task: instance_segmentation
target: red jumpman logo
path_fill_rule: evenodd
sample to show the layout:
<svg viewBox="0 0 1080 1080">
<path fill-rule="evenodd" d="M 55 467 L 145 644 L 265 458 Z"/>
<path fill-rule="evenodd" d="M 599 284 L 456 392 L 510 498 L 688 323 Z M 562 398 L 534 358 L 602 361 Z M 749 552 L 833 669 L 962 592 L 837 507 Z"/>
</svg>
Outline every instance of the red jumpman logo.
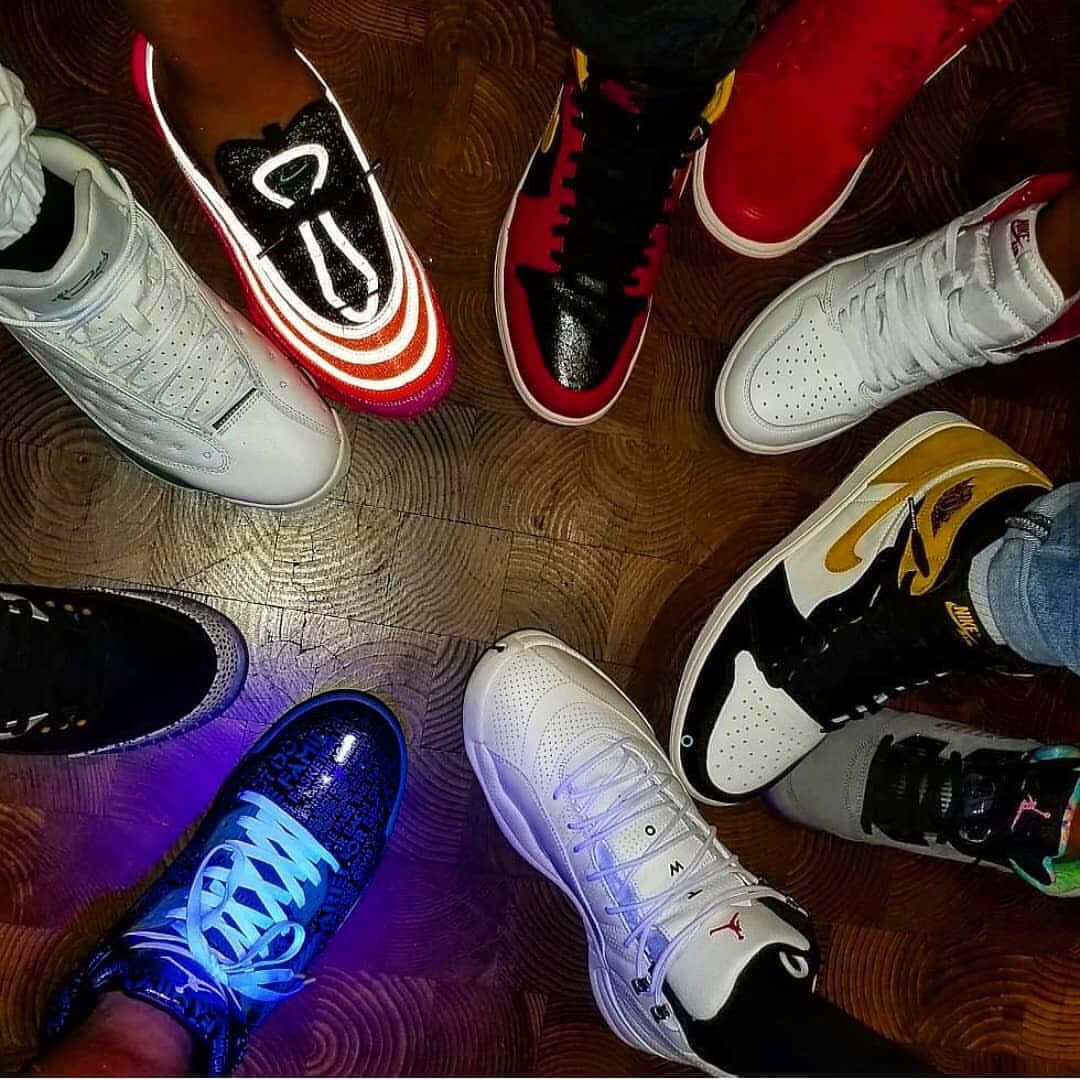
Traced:
<svg viewBox="0 0 1080 1080">
<path fill-rule="evenodd" d="M 740 941 L 744 940 L 744 935 L 741 928 L 739 919 L 740 919 L 739 913 L 735 913 L 727 924 L 710 929 L 709 935 L 725 930 L 729 930 L 733 932 Z"/>
<path fill-rule="evenodd" d="M 1032 812 L 1045 819 L 1050 819 L 1052 815 L 1050 811 L 1040 810 L 1035 799 L 1026 794 L 1019 806 L 1011 826 L 1011 832 L 1015 830 L 1022 816 L 1028 812 Z"/>
</svg>

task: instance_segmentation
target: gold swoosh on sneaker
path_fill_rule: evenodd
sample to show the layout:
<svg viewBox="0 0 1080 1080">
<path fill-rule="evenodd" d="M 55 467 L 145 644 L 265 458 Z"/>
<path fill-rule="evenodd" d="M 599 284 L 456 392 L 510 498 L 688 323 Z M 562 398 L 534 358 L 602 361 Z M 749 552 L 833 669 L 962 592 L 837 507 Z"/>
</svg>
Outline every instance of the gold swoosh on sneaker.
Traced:
<svg viewBox="0 0 1080 1080">
<path fill-rule="evenodd" d="M 560 124 L 562 100 L 562 91 L 560 91 L 546 128 L 541 139 L 540 150 L 541 155 L 546 154 L 550 151 Z"/>
<path fill-rule="evenodd" d="M 913 573 L 910 590 L 916 596 L 929 590 L 936 581 L 963 524 L 986 502 L 1004 492 L 1022 487 L 1052 488 L 1050 481 L 1043 472 L 994 436 L 976 427 L 956 426 L 932 432 L 871 478 L 866 487 L 885 484 L 894 489 L 874 505 L 832 544 L 825 557 L 825 569 L 833 573 L 847 573 L 863 561 L 857 550 L 862 539 L 880 522 L 913 499 L 917 507 L 915 526 L 924 544 L 926 560 L 916 561 L 910 541 L 898 567 L 901 580 Z M 964 500 L 956 499 L 957 485 L 964 484 Z"/>
</svg>

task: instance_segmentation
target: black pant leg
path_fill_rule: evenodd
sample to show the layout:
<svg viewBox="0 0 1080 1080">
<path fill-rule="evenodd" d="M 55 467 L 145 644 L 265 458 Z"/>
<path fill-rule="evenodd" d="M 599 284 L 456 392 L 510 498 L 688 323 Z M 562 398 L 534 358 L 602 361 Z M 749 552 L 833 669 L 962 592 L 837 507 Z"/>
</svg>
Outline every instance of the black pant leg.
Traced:
<svg viewBox="0 0 1080 1080">
<path fill-rule="evenodd" d="M 756 27 L 753 0 L 552 0 L 557 26 L 566 38 L 604 66 L 646 82 L 698 84 L 713 83 L 732 70 L 753 37 Z"/>
</svg>

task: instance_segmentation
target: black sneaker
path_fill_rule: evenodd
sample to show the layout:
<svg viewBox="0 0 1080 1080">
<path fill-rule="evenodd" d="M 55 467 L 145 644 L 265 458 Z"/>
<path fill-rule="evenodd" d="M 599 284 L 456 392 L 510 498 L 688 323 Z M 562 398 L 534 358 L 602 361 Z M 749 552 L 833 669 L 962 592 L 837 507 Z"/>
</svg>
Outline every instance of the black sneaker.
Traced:
<svg viewBox="0 0 1080 1080">
<path fill-rule="evenodd" d="M 0 752 L 81 755 L 128 747 L 178 733 L 218 716 L 232 704 L 242 688 L 247 672 L 247 651 L 239 630 L 225 616 L 189 598 L 148 591 L 74 590 L 0 584 L 0 736 Z"/>
<path fill-rule="evenodd" d="M 1024 880 L 1052 896 L 1080 896 L 1080 837 L 1071 838 L 1071 828 L 1080 795 L 1080 748 L 1069 745 L 1043 746 L 1033 740 L 1010 739 L 930 717 L 884 710 L 842 730 L 815 750 L 766 794 L 766 801 L 787 819 L 852 840 L 1014 871 Z"/>
<path fill-rule="evenodd" d="M 878 446 L 811 517 L 742 576 L 714 610 L 694 645 L 677 694 L 670 749 L 677 770 L 700 799 L 719 804 L 748 798 L 775 782 L 829 734 L 851 719 L 880 708 L 892 695 L 958 670 L 996 670 L 1028 674 L 1035 670 L 1007 648 L 995 645 L 979 621 L 967 585 L 971 558 L 1004 533 L 1008 519 L 1052 486 L 1040 471 L 996 438 L 952 413 L 927 413 L 901 426 Z"/>
<path fill-rule="evenodd" d="M 379 700 L 353 690 L 322 694 L 291 709 L 257 742 L 226 781 L 197 833 L 152 887 L 53 996 L 45 1015 L 44 1040 L 57 1041 L 90 1014 L 100 997 L 115 990 L 162 1010 L 187 1029 L 196 1046 L 191 1073 L 219 1075 L 236 1068 L 251 1031 L 279 1002 L 301 990 L 308 980 L 307 970 L 350 913 L 375 874 L 404 792 L 406 753 L 402 733 L 392 713 Z"/>
</svg>

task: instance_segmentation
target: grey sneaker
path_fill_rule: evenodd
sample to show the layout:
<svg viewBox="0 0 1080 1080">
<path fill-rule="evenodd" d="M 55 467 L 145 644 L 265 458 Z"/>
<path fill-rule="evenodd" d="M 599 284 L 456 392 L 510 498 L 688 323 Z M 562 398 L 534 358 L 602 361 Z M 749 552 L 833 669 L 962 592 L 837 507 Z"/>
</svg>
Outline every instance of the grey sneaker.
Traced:
<svg viewBox="0 0 1080 1080">
<path fill-rule="evenodd" d="M 786 819 L 857 842 L 889 846 L 946 859 L 983 863 L 1001 870 L 1010 870 L 1041 891 L 1058 896 L 1080 896 L 1080 836 L 1071 838 L 1071 826 L 1080 796 L 1080 748 L 1068 745 L 1045 746 L 1031 740 L 1009 738 L 917 714 L 883 710 L 837 731 L 765 794 L 766 802 Z"/>
</svg>

